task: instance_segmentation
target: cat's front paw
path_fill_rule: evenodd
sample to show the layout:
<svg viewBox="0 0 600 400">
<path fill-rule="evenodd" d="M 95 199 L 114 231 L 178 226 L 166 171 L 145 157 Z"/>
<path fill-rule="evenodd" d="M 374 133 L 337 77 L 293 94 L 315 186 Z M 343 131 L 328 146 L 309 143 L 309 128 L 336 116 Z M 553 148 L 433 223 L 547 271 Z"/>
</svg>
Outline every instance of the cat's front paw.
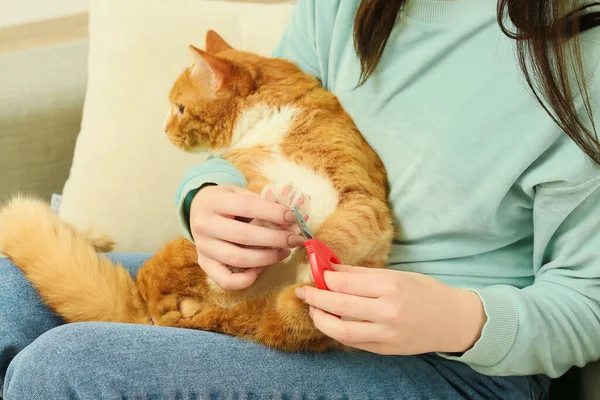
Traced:
<svg viewBox="0 0 600 400">
<path fill-rule="evenodd" d="M 310 196 L 292 185 L 271 184 L 264 187 L 261 193 L 261 197 L 269 201 L 289 207 L 297 207 L 299 212 L 307 219 L 309 215 L 310 205 Z M 280 229 L 281 227 L 268 221 L 254 219 L 251 223 L 258 225 L 276 229 Z"/>
</svg>

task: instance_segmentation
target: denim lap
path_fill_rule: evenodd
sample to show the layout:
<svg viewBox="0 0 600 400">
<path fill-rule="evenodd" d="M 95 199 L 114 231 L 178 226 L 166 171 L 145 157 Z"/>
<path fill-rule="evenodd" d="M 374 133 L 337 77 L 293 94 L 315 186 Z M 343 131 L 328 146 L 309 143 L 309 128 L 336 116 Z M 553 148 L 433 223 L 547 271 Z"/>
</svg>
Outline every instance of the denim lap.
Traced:
<svg viewBox="0 0 600 400">
<path fill-rule="evenodd" d="M 45 306 L 35 290 L 25 278 L 19 269 L 5 258 L 0 258 L 0 389 L 2 388 L 7 367 L 13 357 L 45 332 L 64 323 L 61 318 L 54 314 Z M 151 255 L 147 254 L 120 254 L 116 253 L 108 255 L 112 260 L 120 263 L 134 275 L 144 261 Z"/>
<path fill-rule="evenodd" d="M 270 350 L 260 345 L 219 334 L 183 329 L 112 323 L 82 323 L 65 325 L 44 306 L 18 269 L 4 259 L 0 262 L 0 379 L 5 375 L 4 399 L 116 399 L 133 398 L 156 399 L 422 399 L 541 399 L 549 383 L 547 379 L 535 377 L 487 377 L 458 362 L 446 360 L 433 354 L 406 357 L 382 356 L 363 352 L 311 354 L 291 354 Z M 110 255 L 112 259 L 120 262 L 134 274 L 148 255 Z"/>
</svg>

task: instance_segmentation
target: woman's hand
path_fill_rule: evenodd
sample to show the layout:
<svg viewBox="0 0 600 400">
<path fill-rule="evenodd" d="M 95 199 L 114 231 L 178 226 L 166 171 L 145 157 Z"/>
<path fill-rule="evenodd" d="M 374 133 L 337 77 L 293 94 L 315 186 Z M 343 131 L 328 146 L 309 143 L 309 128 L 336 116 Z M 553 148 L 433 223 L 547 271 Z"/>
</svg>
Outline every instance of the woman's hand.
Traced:
<svg viewBox="0 0 600 400">
<path fill-rule="evenodd" d="M 425 275 L 407 272 L 335 265 L 336 271 L 325 271 L 324 279 L 330 291 L 320 290 L 310 286 L 297 289 L 296 294 L 308 304 L 315 326 L 326 335 L 348 346 L 380 354 L 407 355 L 433 352 L 462 353 L 471 348 L 479 338 L 487 318 L 478 295 L 471 291 L 453 288 Z M 354 319 L 350 321 L 341 319 L 337 316 Z"/>
<path fill-rule="evenodd" d="M 290 249 L 303 244 L 303 238 L 291 231 L 272 229 L 239 221 L 236 217 L 247 219 L 261 219 L 285 227 L 295 223 L 294 214 L 289 208 L 263 199 L 254 193 L 235 186 L 210 186 L 202 189 L 195 195 L 190 208 L 190 223 L 192 235 L 197 247 L 199 265 L 216 284 L 227 290 L 238 290 L 251 286 L 264 266 L 268 266 L 286 258 L 290 253 Z M 227 266 L 245 268 L 244 273 L 233 273 Z"/>
</svg>

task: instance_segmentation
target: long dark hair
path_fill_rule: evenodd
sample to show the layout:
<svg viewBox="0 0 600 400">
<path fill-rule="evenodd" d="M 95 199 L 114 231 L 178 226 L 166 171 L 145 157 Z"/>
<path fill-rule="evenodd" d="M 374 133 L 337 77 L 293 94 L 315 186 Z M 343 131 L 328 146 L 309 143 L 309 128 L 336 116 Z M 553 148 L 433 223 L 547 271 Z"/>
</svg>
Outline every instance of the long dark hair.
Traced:
<svg viewBox="0 0 600 400">
<path fill-rule="evenodd" d="M 517 41 L 517 59 L 527 83 L 541 105 L 559 126 L 591 159 L 600 164 L 600 144 L 594 122 L 584 75 L 584 71 L 579 41 L 579 33 L 600 25 L 600 11 L 590 11 L 590 7 L 600 5 L 598 1 L 575 10 L 566 10 L 565 0 L 499 0 L 497 10 L 497 19 L 504 33 Z M 354 44 L 361 64 L 360 86 L 373 74 L 377 67 L 398 15 L 406 0 L 362 0 L 354 20 Z M 573 66 L 575 74 L 575 82 L 591 123 L 587 124 L 577 113 L 570 75 Z M 504 21 L 507 14 L 516 30 L 511 32 Z"/>
</svg>

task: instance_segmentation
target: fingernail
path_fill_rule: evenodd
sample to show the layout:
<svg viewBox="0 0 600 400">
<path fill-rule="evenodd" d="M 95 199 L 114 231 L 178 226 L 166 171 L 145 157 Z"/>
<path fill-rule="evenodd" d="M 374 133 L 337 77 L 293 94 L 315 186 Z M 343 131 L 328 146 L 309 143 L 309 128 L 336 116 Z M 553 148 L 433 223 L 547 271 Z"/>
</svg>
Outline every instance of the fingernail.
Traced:
<svg viewBox="0 0 600 400">
<path fill-rule="evenodd" d="M 291 253 L 291 251 L 292 250 L 283 248 L 278 250 L 278 258 L 279 260 L 283 260 L 287 258 Z"/>
<path fill-rule="evenodd" d="M 309 314 L 311 318 L 313 318 L 314 308 L 311 306 L 309 306 Z"/>
<path fill-rule="evenodd" d="M 291 223 L 295 222 L 295 215 L 293 211 L 287 211 L 285 214 L 285 218 L 286 222 L 290 222 Z"/>
<path fill-rule="evenodd" d="M 304 243 L 304 239 L 302 236 L 298 235 L 292 235 L 288 237 L 288 245 L 295 248 L 296 247 L 300 246 Z"/>
<path fill-rule="evenodd" d="M 305 297 L 305 291 L 303 287 L 299 287 L 295 289 L 295 295 L 300 299 L 304 301 Z"/>
</svg>

